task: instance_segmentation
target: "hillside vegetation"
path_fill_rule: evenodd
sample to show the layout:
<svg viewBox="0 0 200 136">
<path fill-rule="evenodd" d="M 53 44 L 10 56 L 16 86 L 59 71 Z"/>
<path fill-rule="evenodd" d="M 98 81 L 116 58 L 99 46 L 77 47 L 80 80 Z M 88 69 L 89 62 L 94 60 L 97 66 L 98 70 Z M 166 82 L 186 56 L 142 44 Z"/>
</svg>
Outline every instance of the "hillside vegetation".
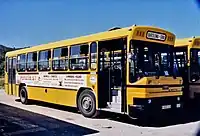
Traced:
<svg viewBox="0 0 200 136">
<path fill-rule="evenodd" d="M 6 52 L 11 51 L 16 49 L 8 47 L 7 47 L 3 45 L 0 45 L 0 77 L 3 77 L 4 75 L 4 68 L 5 56 Z"/>
</svg>

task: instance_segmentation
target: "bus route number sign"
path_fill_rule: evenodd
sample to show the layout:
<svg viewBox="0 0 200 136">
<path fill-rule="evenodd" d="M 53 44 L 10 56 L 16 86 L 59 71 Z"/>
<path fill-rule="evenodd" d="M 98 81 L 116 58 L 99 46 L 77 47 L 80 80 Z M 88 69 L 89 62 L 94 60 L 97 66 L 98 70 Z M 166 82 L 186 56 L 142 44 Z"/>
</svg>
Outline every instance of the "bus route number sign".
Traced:
<svg viewBox="0 0 200 136">
<path fill-rule="evenodd" d="M 156 40 L 165 41 L 166 39 L 166 35 L 161 33 L 151 32 L 153 31 L 148 31 L 147 33 L 147 37 L 146 35 L 147 39 L 151 39 Z"/>
</svg>

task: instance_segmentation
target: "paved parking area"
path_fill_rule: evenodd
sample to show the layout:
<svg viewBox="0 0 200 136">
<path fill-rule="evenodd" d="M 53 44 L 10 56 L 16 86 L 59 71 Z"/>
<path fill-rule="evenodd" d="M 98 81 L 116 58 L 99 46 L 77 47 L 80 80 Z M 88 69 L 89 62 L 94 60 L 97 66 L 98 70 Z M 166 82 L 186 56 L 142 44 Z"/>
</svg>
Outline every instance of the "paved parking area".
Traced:
<svg viewBox="0 0 200 136">
<path fill-rule="evenodd" d="M 4 135 L 6 136 L 11 135 L 20 135 L 18 136 L 25 135 L 32 135 L 37 136 L 41 135 L 44 136 L 59 135 L 57 136 L 64 135 L 84 135 L 98 133 L 98 131 L 88 128 L 59 120 L 55 119 L 49 117 L 19 109 L 14 107 L 12 107 L 2 104 L 0 104 L 0 132 Z"/>
<path fill-rule="evenodd" d="M 62 106 L 55 105 L 38 102 L 33 103 L 29 105 L 22 105 L 16 97 L 6 95 L 3 90 L 0 90 L 0 135 L 30 135 L 50 135 L 94 135 L 123 135 L 140 136 L 138 135 L 147 136 L 184 136 L 196 136 L 199 129 L 199 123 L 200 117 L 195 118 L 186 120 L 185 121 L 175 122 L 168 120 L 170 122 L 174 122 L 167 124 L 163 125 L 162 120 L 160 125 L 152 127 L 140 127 L 137 123 L 133 121 L 129 122 L 124 117 L 118 116 L 110 116 L 109 114 L 97 119 L 89 119 L 82 116 L 81 114 L 77 113 L 75 109 Z M 194 116 L 198 115 L 197 112 Z"/>
</svg>

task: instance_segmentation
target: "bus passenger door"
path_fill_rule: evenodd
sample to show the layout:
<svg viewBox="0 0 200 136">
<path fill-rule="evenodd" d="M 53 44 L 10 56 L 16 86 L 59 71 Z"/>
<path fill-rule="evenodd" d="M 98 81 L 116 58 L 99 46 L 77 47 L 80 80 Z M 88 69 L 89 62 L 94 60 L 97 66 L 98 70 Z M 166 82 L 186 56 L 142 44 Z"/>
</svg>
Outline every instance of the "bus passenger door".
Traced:
<svg viewBox="0 0 200 136">
<path fill-rule="evenodd" d="M 17 95 L 16 88 L 16 58 L 9 58 L 8 63 L 9 64 L 8 67 L 8 85 L 9 83 L 8 87 L 9 85 L 8 89 L 8 91 L 9 89 L 8 94 L 13 95 Z"/>
<path fill-rule="evenodd" d="M 16 60 L 17 60 L 14 56 L 13 60 L 12 69 L 12 83 L 13 95 L 17 96 L 16 83 Z"/>
<path fill-rule="evenodd" d="M 99 42 L 98 49 L 98 55 L 99 53 L 98 62 L 98 104 L 100 109 L 108 111 L 121 113 L 126 111 L 126 77 L 125 79 L 126 59 L 126 49 L 124 49 L 124 44 L 123 39 L 114 39 L 116 40 L 105 41 Z"/>
</svg>

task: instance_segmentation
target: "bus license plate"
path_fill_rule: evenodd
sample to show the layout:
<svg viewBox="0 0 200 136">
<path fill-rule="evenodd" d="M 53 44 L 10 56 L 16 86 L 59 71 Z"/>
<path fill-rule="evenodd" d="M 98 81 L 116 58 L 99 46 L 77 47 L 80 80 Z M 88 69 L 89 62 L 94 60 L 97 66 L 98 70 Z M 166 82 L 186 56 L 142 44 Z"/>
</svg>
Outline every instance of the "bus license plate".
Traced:
<svg viewBox="0 0 200 136">
<path fill-rule="evenodd" d="M 164 105 L 163 104 L 162 109 L 170 109 L 171 107 L 171 105 Z"/>
</svg>

